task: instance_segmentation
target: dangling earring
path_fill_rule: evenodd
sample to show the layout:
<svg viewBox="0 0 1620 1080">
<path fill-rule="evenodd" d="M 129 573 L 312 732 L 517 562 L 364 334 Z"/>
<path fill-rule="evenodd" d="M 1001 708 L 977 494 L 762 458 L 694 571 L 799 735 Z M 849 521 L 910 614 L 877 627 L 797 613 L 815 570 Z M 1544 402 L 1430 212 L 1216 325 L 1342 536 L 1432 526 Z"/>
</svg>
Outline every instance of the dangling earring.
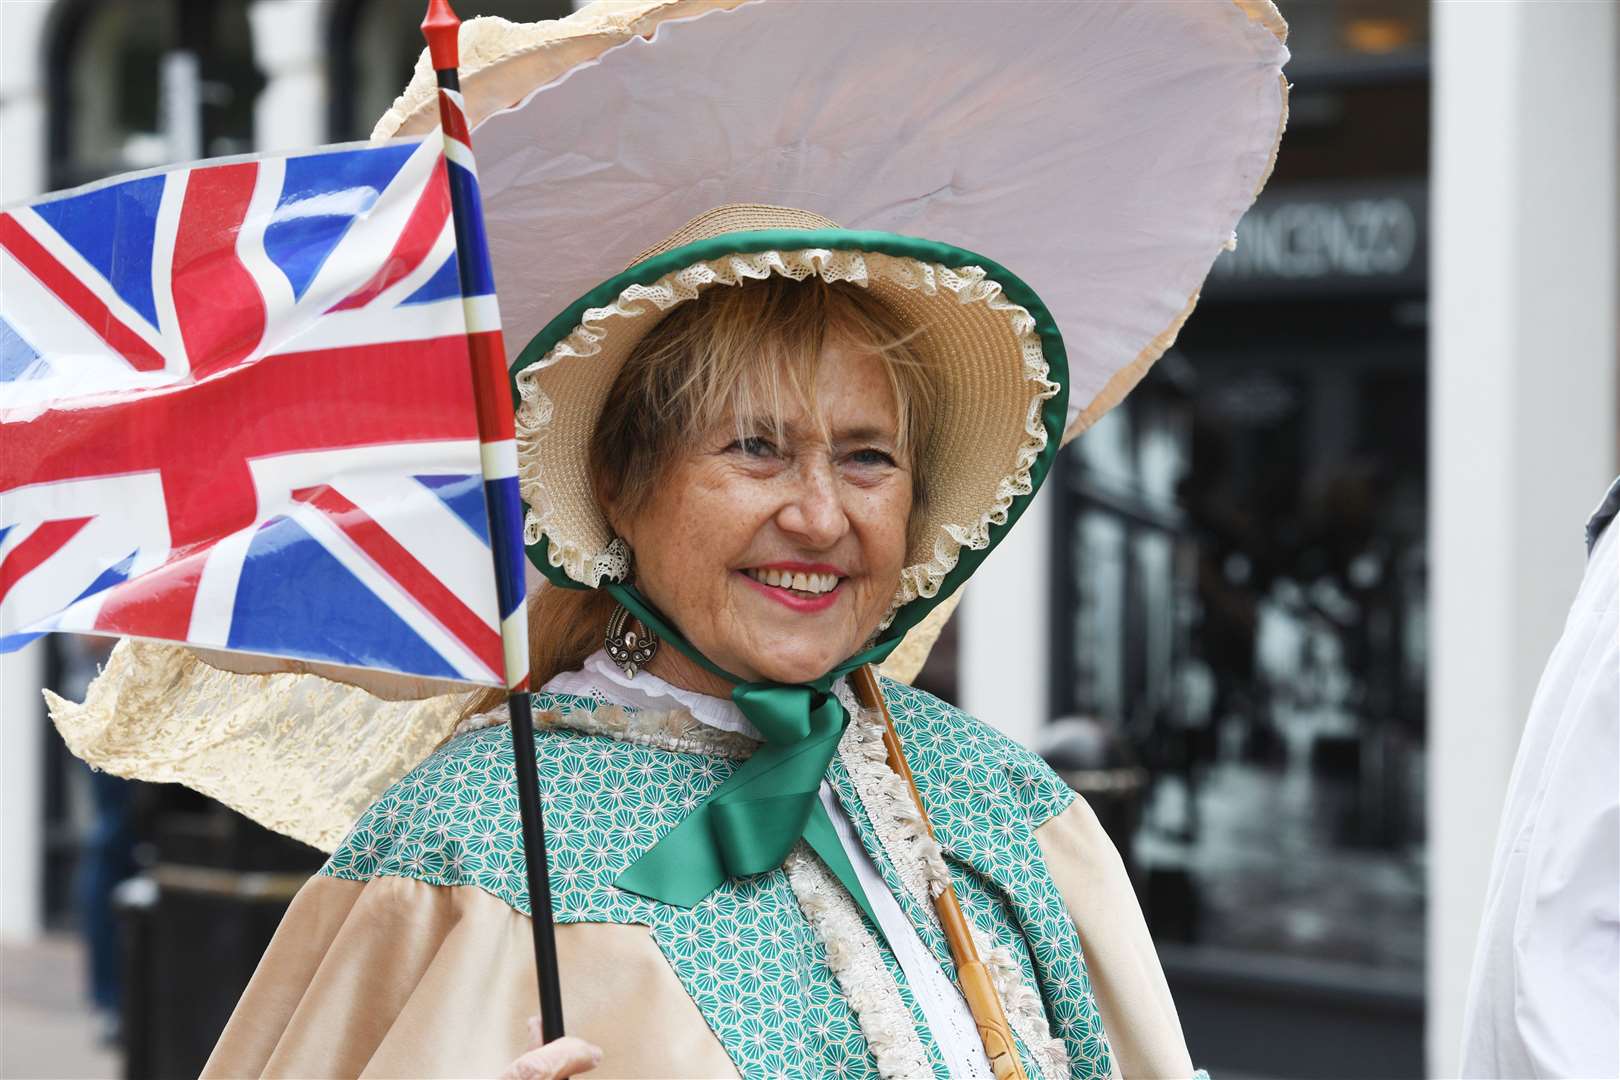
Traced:
<svg viewBox="0 0 1620 1080">
<path fill-rule="evenodd" d="M 618 605 L 608 621 L 605 632 L 605 650 L 613 661 L 624 671 L 627 678 L 633 678 L 657 653 L 660 643 L 659 638 L 638 619 L 636 623 L 641 629 L 641 633 L 629 628 L 630 612 L 623 605 Z"/>
</svg>

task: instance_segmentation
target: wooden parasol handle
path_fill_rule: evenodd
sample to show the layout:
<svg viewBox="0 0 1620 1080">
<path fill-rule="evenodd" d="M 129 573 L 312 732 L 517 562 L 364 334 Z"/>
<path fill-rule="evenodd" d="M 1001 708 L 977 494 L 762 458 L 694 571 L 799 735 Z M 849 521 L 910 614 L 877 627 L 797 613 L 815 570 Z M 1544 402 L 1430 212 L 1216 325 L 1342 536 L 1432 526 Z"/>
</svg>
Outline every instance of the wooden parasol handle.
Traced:
<svg viewBox="0 0 1620 1080">
<path fill-rule="evenodd" d="M 974 1019 L 989 1062 L 997 1080 L 1027 1080 L 1027 1076 L 1018 1058 L 1009 1024 L 986 967 L 979 956 L 954 888 L 948 884 L 933 902 L 949 945 L 961 987 Z M 850 677 L 861 704 L 877 711 L 883 717 L 885 745 L 891 769 L 905 781 L 914 803 L 932 839 L 932 827 L 871 665 L 862 665 Z"/>
</svg>

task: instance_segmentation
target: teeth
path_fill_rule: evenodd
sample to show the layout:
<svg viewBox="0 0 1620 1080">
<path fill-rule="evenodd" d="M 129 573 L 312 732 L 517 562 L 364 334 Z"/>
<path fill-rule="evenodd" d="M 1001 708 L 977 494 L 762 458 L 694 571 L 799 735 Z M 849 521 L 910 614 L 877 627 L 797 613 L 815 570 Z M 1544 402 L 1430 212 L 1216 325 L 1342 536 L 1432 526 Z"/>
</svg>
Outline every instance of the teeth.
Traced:
<svg viewBox="0 0 1620 1080">
<path fill-rule="evenodd" d="M 829 574 L 784 572 L 772 569 L 750 569 L 745 572 L 756 580 L 773 587 L 788 588 L 798 591 L 819 594 L 829 592 L 837 587 L 839 580 L 837 575 Z"/>
</svg>

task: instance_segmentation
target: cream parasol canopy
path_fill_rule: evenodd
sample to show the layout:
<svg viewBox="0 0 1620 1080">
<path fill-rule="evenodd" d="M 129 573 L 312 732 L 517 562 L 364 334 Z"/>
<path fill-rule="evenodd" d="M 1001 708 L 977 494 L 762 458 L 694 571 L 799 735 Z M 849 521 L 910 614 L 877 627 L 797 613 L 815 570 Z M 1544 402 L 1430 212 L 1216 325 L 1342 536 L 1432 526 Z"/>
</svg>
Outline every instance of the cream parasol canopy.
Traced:
<svg viewBox="0 0 1620 1080">
<path fill-rule="evenodd" d="M 559 21 L 530 24 L 472 18 L 461 26 L 461 86 L 470 116 L 507 345 L 513 358 L 560 312 L 694 216 L 729 203 L 796 206 L 853 228 L 935 238 L 1014 268 L 1052 312 L 1068 355 L 1067 441 L 1120 400 L 1168 347 L 1195 304 L 1202 282 L 1270 173 L 1287 114 L 1285 26 L 1269 0 L 1008 0 L 996 3 L 920 3 L 913 0 L 600 0 Z M 382 702 L 351 687 L 234 656 L 211 659 L 258 675 L 222 671 L 178 647 L 124 642 L 82 706 L 52 698 L 52 713 L 69 746 L 88 763 L 124 776 L 187 783 L 273 828 L 330 850 L 359 813 L 454 729 L 465 693 L 425 686 L 413 701 Z M 425 51 L 410 85 L 377 126 L 374 138 L 427 134 L 438 122 L 435 78 Z M 884 670 L 902 679 L 914 676 L 953 604 L 945 602 L 909 633 Z"/>
</svg>

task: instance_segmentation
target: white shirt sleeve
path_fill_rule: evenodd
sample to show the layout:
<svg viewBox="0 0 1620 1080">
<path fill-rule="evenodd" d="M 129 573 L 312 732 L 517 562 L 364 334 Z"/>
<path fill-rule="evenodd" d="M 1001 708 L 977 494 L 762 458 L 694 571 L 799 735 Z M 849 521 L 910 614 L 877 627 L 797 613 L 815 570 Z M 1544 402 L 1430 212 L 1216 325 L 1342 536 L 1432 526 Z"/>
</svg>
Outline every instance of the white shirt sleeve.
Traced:
<svg viewBox="0 0 1620 1080">
<path fill-rule="evenodd" d="M 1620 1077 L 1620 623 L 1616 623 L 1620 578 L 1620 522 L 1600 536 L 1560 640 L 1539 683 L 1509 786 L 1465 1012 L 1462 1071 L 1464 1077 Z"/>
</svg>

